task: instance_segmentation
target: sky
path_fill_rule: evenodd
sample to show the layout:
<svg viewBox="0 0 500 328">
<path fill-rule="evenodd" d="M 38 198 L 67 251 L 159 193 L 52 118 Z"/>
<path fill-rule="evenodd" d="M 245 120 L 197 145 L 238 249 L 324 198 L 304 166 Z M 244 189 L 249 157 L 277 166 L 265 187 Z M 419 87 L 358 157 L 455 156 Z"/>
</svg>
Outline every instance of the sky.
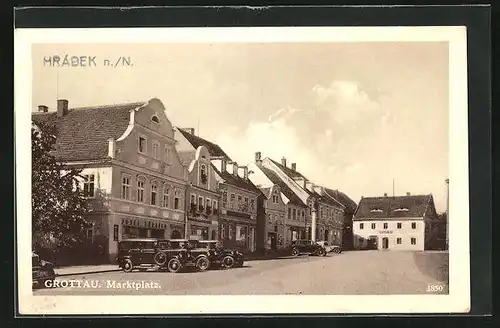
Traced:
<svg viewBox="0 0 500 328">
<path fill-rule="evenodd" d="M 37 44 L 32 49 L 33 77 L 32 111 L 40 104 L 55 108 L 57 99 L 69 99 L 69 107 L 74 107 L 143 101 L 158 97 L 166 107 L 166 114 L 175 126 L 195 128 L 195 134 L 219 144 L 230 157 L 242 164 L 252 161 L 257 151 L 278 161 L 285 156 L 288 163 L 296 163 L 298 171 L 317 184 L 342 191 L 358 203 L 361 197 L 389 195 L 422 194 L 433 194 L 438 211 L 446 210 L 446 189 L 445 180 L 448 176 L 448 115 L 449 109 L 448 44 L 444 42 L 411 42 L 333 43 L 288 43 L 122 44 Z M 95 56 L 96 67 L 55 67 L 44 63 L 44 57 L 57 55 L 64 58 L 65 54 L 72 56 Z M 114 63 L 121 57 L 129 58 L 131 65 L 120 64 L 113 68 L 103 65 L 105 58 Z"/>
</svg>

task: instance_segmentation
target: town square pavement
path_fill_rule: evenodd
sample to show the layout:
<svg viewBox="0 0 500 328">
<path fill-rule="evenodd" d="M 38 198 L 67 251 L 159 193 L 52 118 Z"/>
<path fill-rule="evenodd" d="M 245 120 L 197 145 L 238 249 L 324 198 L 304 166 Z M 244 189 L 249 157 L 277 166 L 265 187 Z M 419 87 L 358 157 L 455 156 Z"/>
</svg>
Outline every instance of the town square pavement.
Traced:
<svg viewBox="0 0 500 328">
<path fill-rule="evenodd" d="M 57 277 L 58 287 L 33 290 L 35 295 L 159 295 L 277 295 L 281 294 L 334 295 L 420 294 L 439 293 L 448 293 L 447 268 L 444 254 L 429 252 L 361 251 L 348 251 L 341 254 L 330 254 L 326 257 L 304 256 L 292 258 L 252 261 L 246 262 L 244 267 L 225 270 L 211 270 L 204 272 L 184 272 L 174 273 L 153 271 L 125 273 L 121 271 L 83 274 Z M 433 286 L 430 292 L 428 286 Z"/>
</svg>

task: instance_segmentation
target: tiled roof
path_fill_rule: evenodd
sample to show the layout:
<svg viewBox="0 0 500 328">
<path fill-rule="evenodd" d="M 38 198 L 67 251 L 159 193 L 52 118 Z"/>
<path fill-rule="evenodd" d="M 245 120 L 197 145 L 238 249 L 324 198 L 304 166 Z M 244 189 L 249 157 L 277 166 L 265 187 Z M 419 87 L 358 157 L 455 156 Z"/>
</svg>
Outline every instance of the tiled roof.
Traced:
<svg viewBox="0 0 500 328">
<path fill-rule="evenodd" d="M 232 185 L 236 187 L 244 189 L 258 194 L 262 194 L 262 191 L 253 184 L 250 180 L 246 180 L 238 175 L 234 175 L 226 171 L 222 172 L 218 170 L 216 166 L 212 164 L 213 168 L 222 179 L 225 180 L 224 184 Z"/>
<path fill-rule="evenodd" d="M 269 199 L 270 197 L 270 193 L 272 188 L 268 187 L 260 187 L 261 192 Z"/>
<path fill-rule="evenodd" d="M 287 184 L 283 181 L 271 170 L 261 165 L 258 166 L 261 170 L 272 182 L 280 187 L 282 193 L 289 199 L 291 203 L 297 206 L 305 206 L 304 204 L 298 196 L 289 188 Z"/>
<path fill-rule="evenodd" d="M 351 213 L 352 213 L 356 210 L 357 204 L 345 194 L 344 193 L 337 190 L 333 190 L 328 188 L 324 188 L 327 195 L 333 198 L 340 203 L 345 206 L 347 211 Z"/>
<path fill-rule="evenodd" d="M 57 132 L 57 136 L 54 154 L 56 158 L 62 161 L 96 160 L 107 158 L 108 152 L 108 138 L 117 139 L 124 133 L 128 126 L 130 116 L 129 112 L 145 103 L 140 103 L 133 103 L 114 105 L 79 108 L 70 109 L 68 113 L 62 117 L 58 117 L 56 112 L 32 112 L 32 119 L 34 123 L 43 123 L 56 126 Z"/>
<path fill-rule="evenodd" d="M 393 197 L 389 196 L 379 197 L 366 197 L 362 198 L 354 215 L 354 219 L 371 218 L 390 218 L 413 217 L 423 217 L 426 211 L 430 205 L 434 206 L 432 195 L 415 195 L 413 196 L 399 196 Z"/>
<path fill-rule="evenodd" d="M 276 165 L 286 174 L 291 178 L 298 177 L 308 180 L 308 179 L 299 172 L 292 169 L 286 166 L 285 166 L 278 162 L 273 160 L 274 159 L 268 158 Z"/>
<path fill-rule="evenodd" d="M 196 151 L 181 151 L 183 152 L 178 152 L 179 157 L 181 162 L 184 166 L 189 166 L 191 163 L 196 157 Z"/>
<path fill-rule="evenodd" d="M 216 144 L 187 132 L 179 128 L 177 130 L 185 137 L 192 146 L 196 149 L 201 146 L 205 146 L 208 149 L 210 156 L 215 157 L 224 157 L 231 162 L 231 158 Z"/>
</svg>

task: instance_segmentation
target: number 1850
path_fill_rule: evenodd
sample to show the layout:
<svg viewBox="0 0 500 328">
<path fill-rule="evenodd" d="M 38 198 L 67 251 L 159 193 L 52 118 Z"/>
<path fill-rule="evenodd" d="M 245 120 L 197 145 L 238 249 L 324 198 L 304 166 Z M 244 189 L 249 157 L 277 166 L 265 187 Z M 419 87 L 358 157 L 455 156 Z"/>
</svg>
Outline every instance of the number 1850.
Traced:
<svg viewBox="0 0 500 328">
<path fill-rule="evenodd" d="M 444 288 L 443 287 L 442 285 L 436 284 L 431 284 L 427 286 L 427 288 L 426 292 L 442 292 Z"/>
</svg>

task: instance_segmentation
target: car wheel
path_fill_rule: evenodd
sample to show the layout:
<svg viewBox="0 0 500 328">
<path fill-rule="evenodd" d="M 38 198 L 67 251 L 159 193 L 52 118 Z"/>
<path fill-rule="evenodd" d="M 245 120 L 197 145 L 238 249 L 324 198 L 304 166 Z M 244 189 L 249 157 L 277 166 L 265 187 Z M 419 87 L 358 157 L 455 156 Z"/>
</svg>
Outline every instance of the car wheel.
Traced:
<svg viewBox="0 0 500 328">
<path fill-rule="evenodd" d="M 129 259 L 125 259 L 122 265 L 123 271 L 128 273 L 132 271 L 133 269 L 133 264 L 131 260 Z"/>
<path fill-rule="evenodd" d="M 155 263 L 160 266 L 164 266 L 167 261 L 167 255 L 163 252 L 159 252 L 155 255 L 154 259 Z"/>
<path fill-rule="evenodd" d="M 233 267 L 235 262 L 233 257 L 231 256 L 226 256 L 222 259 L 221 264 L 222 268 L 227 269 L 229 269 Z"/>
<path fill-rule="evenodd" d="M 210 263 L 209 259 L 205 256 L 201 256 L 196 262 L 196 268 L 200 271 L 205 271 L 209 268 L 210 264 Z"/>
<path fill-rule="evenodd" d="M 293 250 L 292 248 L 292 256 L 296 256 L 295 257 L 299 255 L 299 253 L 300 253 L 298 249 L 294 248 Z"/>
<path fill-rule="evenodd" d="M 325 249 L 321 249 L 320 252 L 320 256 L 324 256 L 323 257 L 327 255 L 327 253 Z"/>
<path fill-rule="evenodd" d="M 181 265 L 180 261 L 176 258 L 171 258 L 173 259 L 170 259 L 167 265 L 169 272 L 175 273 L 179 271 L 181 267 Z"/>
</svg>

